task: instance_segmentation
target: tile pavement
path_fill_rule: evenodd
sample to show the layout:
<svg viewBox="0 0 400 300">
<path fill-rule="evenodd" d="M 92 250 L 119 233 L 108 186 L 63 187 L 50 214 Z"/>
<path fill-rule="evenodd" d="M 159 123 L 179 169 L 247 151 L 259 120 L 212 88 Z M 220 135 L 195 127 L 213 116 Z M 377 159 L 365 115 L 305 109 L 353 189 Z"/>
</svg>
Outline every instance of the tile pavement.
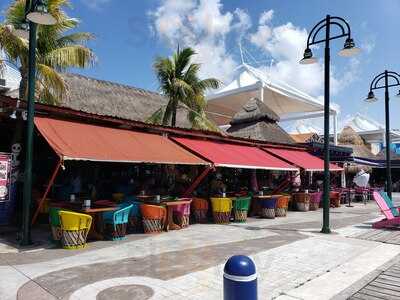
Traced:
<svg viewBox="0 0 400 300">
<path fill-rule="evenodd" d="M 332 211 L 332 224 L 340 234 L 326 236 L 315 233 L 320 229 L 321 212 L 292 213 L 285 219 L 266 220 L 252 219 L 246 224 L 222 226 L 209 224 L 192 226 L 187 229 L 115 244 L 101 248 L 96 247 L 69 255 L 62 251 L 50 249 L 41 250 L 34 254 L 26 253 L 0 255 L 0 277 L 7 276 L 12 285 L 0 281 L 0 299 L 15 299 L 18 290 L 18 299 L 31 299 L 33 295 L 40 295 L 35 299 L 90 299 L 100 299 L 106 295 L 123 295 L 124 290 L 118 287 L 125 286 L 134 292 L 134 286 L 147 286 L 151 287 L 154 293 L 149 299 L 221 299 L 223 262 L 232 254 L 243 253 L 251 255 L 258 266 L 261 299 L 286 298 L 303 293 L 306 299 L 313 287 L 308 288 L 311 284 L 331 277 L 339 279 L 347 272 L 353 276 L 351 280 L 346 282 L 338 280 L 336 289 L 325 293 L 337 293 L 375 268 L 393 257 L 399 250 L 398 245 L 389 245 L 367 240 L 354 239 L 344 237 L 355 227 L 343 228 L 378 216 L 375 205 L 362 206 L 353 208 L 341 208 Z M 354 262 L 360 263 L 364 257 L 370 257 L 373 252 L 379 254 L 375 264 L 350 272 Z M 58 258 L 54 254 L 60 253 L 62 257 Z M 50 253 L 50 259 L 45 259 Z"/>
</svg>

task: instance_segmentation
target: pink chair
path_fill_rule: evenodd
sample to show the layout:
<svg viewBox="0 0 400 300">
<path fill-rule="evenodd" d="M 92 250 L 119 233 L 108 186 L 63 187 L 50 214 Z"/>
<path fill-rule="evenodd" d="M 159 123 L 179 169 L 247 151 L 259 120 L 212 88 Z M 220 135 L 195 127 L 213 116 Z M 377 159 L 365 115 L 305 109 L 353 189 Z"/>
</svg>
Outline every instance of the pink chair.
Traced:
<svg viewBox="0 0 400 300">
<path fill-rule="evenodd" d="M 386 218 L 377 222 L 372 225 L 372 227 L 376 229 L 380 229 L 388 227 L 392 227 L 400 225 L 400 217 L 395 217 L 383 197 L 376 191 L 373 192 L 373 197 L 377 204 L 380 209 L 385 216 Z"/>
</svg>

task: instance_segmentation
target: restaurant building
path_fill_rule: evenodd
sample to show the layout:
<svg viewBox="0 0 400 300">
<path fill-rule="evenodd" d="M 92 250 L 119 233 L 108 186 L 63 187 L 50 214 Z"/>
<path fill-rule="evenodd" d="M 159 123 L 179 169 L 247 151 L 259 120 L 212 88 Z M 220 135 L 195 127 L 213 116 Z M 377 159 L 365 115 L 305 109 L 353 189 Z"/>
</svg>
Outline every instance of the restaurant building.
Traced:
<svg viewBox="0 0 400 300">
<path fill-rule="evenodd" d="M 94 194 L 90 187 L 94 185 L 88 178 L 103 179 L 102 186 L 115 184 L 112 180 L 125 180 L 132 177 L 144 184 L 147 179 L 151 183 L 150 188 L 169 187 L 169 182 L 162 182 L 169 173 L 176 175 L 174 180 L 180 182 L 180 188 L 170 191 L 158 189 L 157 194 L 167 193 L 186 197 L 198 193 L 209 194 L 206 183 L 212 173 L 230 169 L 235 172 L 226 172 L 228 177 L 232 174 L 236 174 L 244 180 L 239 186 L 250 188 L 250 176 L 256 170 L 263 175 L 269 174 L 265 184 L 270 185 L 271 192 L 278 192 L 287 187 L 295 174 L 301 171 L 323 171 L 323 161 L 307 152 L 307 148 L 289 142 L 285 143 L 228 136 L 222 132 L 212 132 L 152 125 L 141 121 L 133 120 L 136 116 L 127 118 L 116 117 L 120 112 L 129 110 L 109 101 L 101 107 L 104 91 L 96 93 L 85 87 L 85 81 L 92 81 L 72 74 L 70 85 L 76 80 L 83 84 L 78 90 L 72 89 L 68 99 L 60 107 L 36 103 L 35 125 L 34 176 L 35 182 L 33 210 L 33 222 L 38 217 L 49 197 L 60 197 L 63 193 L 57 190 L 67 178 L 66 174 L 74 177 L 77 169 L 86 179 L 86 189 L 81 193 L 90 198 Z M 23 147 L 10 146 L 18 122 L 24 122 L 25 103 L 11 97 L 0 95 L 0 119 L 1 135 L 0 152 L 10 153 L 13 148 L 11 173 L 16 169 L 23 170 Z M 146 106 L 147 100 L 156 102 L 163 101 L 158 94 L 114 84 L 108 92 L 116 98 L 126 99 L 125 104 L 129 107 L 128 97 L 134 97 L 142 104 L 137 107 Z M 20 200 L 20 189 L 16 189 L 23 176 L 11 180 L 9 203 L 15 203 L 8 206 L 10 216 Z M 93 83 L 105 87 L 108 83 L 100 81 Z M 336 172 L 342 169 L 332 164 L 331 169 Z M 17 111 L 17 119 L 10 118 Z M 135 193 L 142 190 L 141 186 L 136 188 Z M 75 106 L 75 110 L 64 106 Z M 77 95 L 88 101 L 79 100 Z M 138 116 L 145 113 L 137 111 Z M 100 102 L 96 104 L 97 96 Z M 151 182 L 153 177 L 157 182 Z M 108 191 L 113 194 L 118 191 Z M 240 188 L 232 185 L 231 188 Z"/>
</svg>

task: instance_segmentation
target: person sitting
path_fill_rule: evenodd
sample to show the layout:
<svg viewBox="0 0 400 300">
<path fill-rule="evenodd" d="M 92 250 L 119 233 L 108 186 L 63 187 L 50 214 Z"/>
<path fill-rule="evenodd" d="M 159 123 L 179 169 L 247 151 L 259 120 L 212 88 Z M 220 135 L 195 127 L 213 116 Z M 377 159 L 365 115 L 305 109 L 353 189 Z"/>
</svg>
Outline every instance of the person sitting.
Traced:
<svg viewBox="0 0 400 300">
<path fill-rule="evenodd" d="M 211 194 L 213 195 L 217 195 L 222 196 L 224 192 L 225 194 L 226 189 L 226 185 L 224 183 L 222 179 L 222 174 L 218 172 L 211 183 Z"/>
</svg>

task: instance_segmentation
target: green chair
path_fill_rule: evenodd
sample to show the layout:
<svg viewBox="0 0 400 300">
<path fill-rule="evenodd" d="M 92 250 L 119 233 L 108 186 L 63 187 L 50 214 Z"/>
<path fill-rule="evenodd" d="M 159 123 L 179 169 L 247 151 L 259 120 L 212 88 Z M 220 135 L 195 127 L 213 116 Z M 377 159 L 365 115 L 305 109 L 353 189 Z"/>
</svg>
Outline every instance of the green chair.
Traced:
<svg viewBox="0 0 400 300">
<path fill-rule="evenodd" d="M 399 217 L 400 215 L 398 207 L 394 206 L 393 202 L 389 197 L 387 193 L 383 191 L 381 191 L 379 192 L 382 197 L 385 201 L 387 205 L 391 211 L 394 217 Z"/>
<path fill-rule="evenodd" d="M 51 227 L 53 241 L 60 241 L 62 236 L 62 232 L 60 219 L 59 214 L 60 209 L 59 208 L 51 207 L 49 210 L 49 223 Z"/>
<path fill-rule="evenodd" d="M 134 204 L 129 205 L 124 207 L 116 211 L 112 212 L 108 212 L 103 214 L 103 221 L 106 228 L 106 232 L 108 237 L 113 240 L 118 240 L 125 239 L 127 226 L 128 224 L 130 212 Z"/>
<path fill-rule="evenodd" d="M 246 196 L 244 197 L 238 197 L 233 200 L 233 206 L 234 218 L 235 222 L 245 222 L 247 219 L 247 215 L 252 197 L 253 196 Z"/>
</svg>

